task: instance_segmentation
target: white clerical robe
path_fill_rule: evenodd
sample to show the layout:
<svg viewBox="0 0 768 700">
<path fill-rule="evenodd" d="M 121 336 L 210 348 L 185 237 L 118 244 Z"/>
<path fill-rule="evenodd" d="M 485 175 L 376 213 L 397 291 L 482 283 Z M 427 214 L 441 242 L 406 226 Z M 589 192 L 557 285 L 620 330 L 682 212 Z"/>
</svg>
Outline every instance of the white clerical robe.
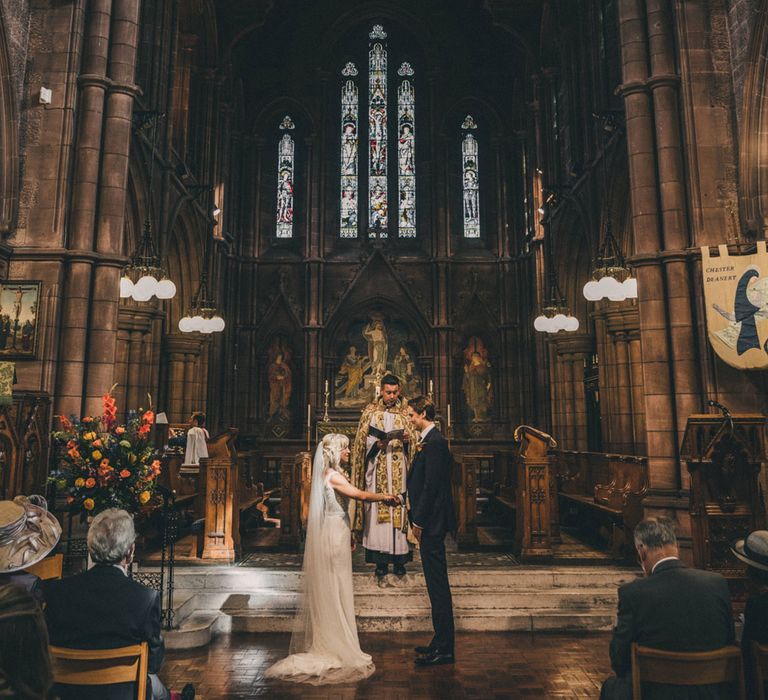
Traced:
<svg viewBox="0 0 768 700">
<path fill-rule="evenodd" d="M 379 523 L 378 518 L 378 508 L 388 508 L 391 512 L 395 509 L 378 503 L 365 502 L 364 510 L 363 545 L 366 549 L 390 554 L 403 555 L 409 552 L 407 537 L 401 530 L 393 528 L 391 516 L 389 522 Z M 376 477 L 377 458 L 366 461 L 366 490 L 370 492 L 377 492 Z M 387 461 L 387 492 L 393 493 L 392 478 L 392 446 L 390 442 L 386 447 Z M 395 423 L 396 415 L 386 410 L 383 414 L 384 422 L 384 431 L 388 432 L 396 429 Z M 408 467 L 407 454 L 403 450 L 403 492 L 405 488 L 405 481 Z M 366 445 L 366 455 L 376 442 L 378 438 L 368 435 Z M 403 518 L 407 517 L 403 511 Z M 372 415 L 372 425 L 374 419 Z"/>
<path fill-rule="evenodd" d="M 184 461 L 184 465 L 198 465 L 201 458 L 207 458 L 208 454 L 206 441 L 209 436 L 207 429 L 197 427 L 193 427 L 188 430 L 186 437 L 186 448 Z"/>
</svg>

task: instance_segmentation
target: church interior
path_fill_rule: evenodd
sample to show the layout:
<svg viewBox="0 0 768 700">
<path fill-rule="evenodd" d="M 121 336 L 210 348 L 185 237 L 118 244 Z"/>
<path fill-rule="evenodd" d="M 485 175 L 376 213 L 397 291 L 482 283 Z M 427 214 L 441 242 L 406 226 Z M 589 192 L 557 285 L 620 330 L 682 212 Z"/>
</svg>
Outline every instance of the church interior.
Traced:
<svg viewBox="0 0 768 700">
<path fill-rule="evenodd" d="M 299 697 L 598 697 L 612 667 L 609 653 L 619 588 L 641 578 L 636 527 L 650 518 L 672 521 L 682 563 L 726 578 L 738 637 L 753 581 L 733 542 L 765 527 L 768 300 L 768 0 L 314 0 L 0 0 L 0 500 L 37 494 L 59 524 L 55 578 L 74 576 L 92 565 L 88 528 L 101 511 L 117 506 L 132 514 L 137 538 L 129 577 L 158 592 L 166 654 L 159 676 L 170 689 L 194 683 L 198 698 Z M 347 435 L 355 463 L 364 410 L 377 403 L 390 375 L 397 377 L 403 417 L 412 398 L 427 397 L 452 457 L 449 479 L 457 526 L 445 544 L 457 636 L 455 666 L 414 670 L 411 649 L 431 634 L 433 618 L 415 539 L 404 571 L 375 569 L 359 536 L 352 558 L 357 629 L 378 670 L 367 680 L 335 686 L 281 683 L 265 678 L 264 669 L 287 652 L 300 595 L 314 453 L 330 434 Z M 385 480 L 360 476 L 358 488 L 399 493 L 420 453 L 415 447 Z M 0 544 L 8 526 L 0 503 Z M 201 454 L 189 455 L 199 429 Z"/>
</svg>

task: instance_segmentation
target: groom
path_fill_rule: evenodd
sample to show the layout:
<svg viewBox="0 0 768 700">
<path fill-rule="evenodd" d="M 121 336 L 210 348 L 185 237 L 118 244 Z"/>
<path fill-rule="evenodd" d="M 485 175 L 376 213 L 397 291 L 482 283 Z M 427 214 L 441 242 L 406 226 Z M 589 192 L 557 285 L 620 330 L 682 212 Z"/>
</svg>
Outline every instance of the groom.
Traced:
<svg viewBox="0 0 768 700">
<path fill-rule="evenodd" d="M 435 405 L 423 395 L 408 401 L 408 416 L 415 431 L 420 434 L 417 451 L 408 474 L 405 493 L 400 496 L 404 503 L 406 496 L 409 504 L 409 517 L 414 536 L 419 543 L 423 569 L 431 605 L 434 636 L 428 647 L 416 647 L 417 657 L 415 663 L 419 666 L 429 666 L 454 663 L 454 624 L 451 594 L 448 577 L 444 539 L 447 532 L 455 533 L 457 526 L 452 496 L 450 475 L 452 459 L 447 442 L 435 426 Z"/>
</svg>

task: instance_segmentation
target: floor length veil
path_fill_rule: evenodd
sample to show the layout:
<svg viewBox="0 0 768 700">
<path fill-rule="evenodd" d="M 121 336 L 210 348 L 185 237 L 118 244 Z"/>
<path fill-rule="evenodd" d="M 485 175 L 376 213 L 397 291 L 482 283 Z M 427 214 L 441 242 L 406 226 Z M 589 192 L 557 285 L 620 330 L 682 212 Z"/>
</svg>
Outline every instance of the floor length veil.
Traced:
<svg viewBox="0 0 768 700">
<path fill-rule="evenodd" d="M 375 669 L 370 656 L 362 652 L 359 645 L 354 608 L 349 520 L 345 514 L 327 512 L 327 499 L 335 497 L 328 482 L 322 442 L 317 449 L 314 457 L 300 599 L 288 656 L 267 669 L 264 677 L 316 684 L 351 682 L 368 677 Z"/>
</svg>

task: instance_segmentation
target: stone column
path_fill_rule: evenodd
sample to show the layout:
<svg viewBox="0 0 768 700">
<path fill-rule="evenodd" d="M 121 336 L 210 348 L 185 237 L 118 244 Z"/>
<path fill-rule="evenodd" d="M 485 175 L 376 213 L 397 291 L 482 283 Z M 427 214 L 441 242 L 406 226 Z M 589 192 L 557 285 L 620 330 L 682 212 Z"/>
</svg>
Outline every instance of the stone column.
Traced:
<svg viewBox="0 0 768 700">
<path fill-rule="evenodd" d="M 85 373 L 87 332 L 89 320 L 92 257 L 88 255 L 93 249 L 95 214 L 96 216 L 105 93 L 109 84 L 106 76 L 109 47 L 112 0 L 95 0 L 89 4 L 82 72 L 78 79 L 80 91 L 75 159 L 72 184 L 71 217 L 69 227 L 70 250 L 83 252 L 82 256 L 72 258 L 65 272 L 60 338 L 60 355 L 55 400 L 54 413 L 66 415 L 83 413 L 82 399 Z"/>
<path fill-rule="evenodd" d="M 625 103 L 632 218 L 635 253 L 642 258 L 637 261 L 636 274 L 638 280 L 640 328 L 645 381 L 645 412 L 650 484 L 653 489 L 673 489 L 678 487 L 680 471 L 677 456 L 677 437 L 674 395 L 669 360 L 672 355 L 668 332 L 664 277 L 657 254 L 663 247 L 659 220 L 655 138 L 652 107 L 647 85 L 649 58 L 647 51 L 646 19 L 641 0 L 619 0 L 619 18 L 622 55 L 623 84 L 620 89 Z"/>
<path fill-rule="evenodd" d="M 638 331 L 632 331 L 629 335 L 633 413 L 634 443 L 634 455 L 646 455 L 646 431 L 644 397 L 643 391 L 644 385 L 640 340 Z"/>
<path fill-rule="evenodd" d="M 632 401 L 629 356 L 628 337 L 624 332 L 615 333 L 614 339 L 616 350 L 617 385 L 616 390 L 618 409 L 618 420 L 620 440 L 615 447 L 623 454 L 632 454 L 634 448 L 632 417 Z"/>
<path fill-rule="evenodd" d="M 108 71 L 111 82 L 107 96 L 104 126 L 96 235 L 96 252 L 105 255 L 118 255 L 122 252 L 128 163 L 130 149 L 133 102 L 137 88 L 134 83 L 138 34 L 139 3 L 134 0 L 114 0 L 111 31 L 111 42 Z M 121 264 L 106 259 L 97 264 L 93 274 L 91 312 L 88 334 L 88 359 L 86 373 L 86 411 L 95 412 L 100 408 L 102 393 L 110 387 L 113 381 L 117 328 L 119 278 Z"/>
</svg>

